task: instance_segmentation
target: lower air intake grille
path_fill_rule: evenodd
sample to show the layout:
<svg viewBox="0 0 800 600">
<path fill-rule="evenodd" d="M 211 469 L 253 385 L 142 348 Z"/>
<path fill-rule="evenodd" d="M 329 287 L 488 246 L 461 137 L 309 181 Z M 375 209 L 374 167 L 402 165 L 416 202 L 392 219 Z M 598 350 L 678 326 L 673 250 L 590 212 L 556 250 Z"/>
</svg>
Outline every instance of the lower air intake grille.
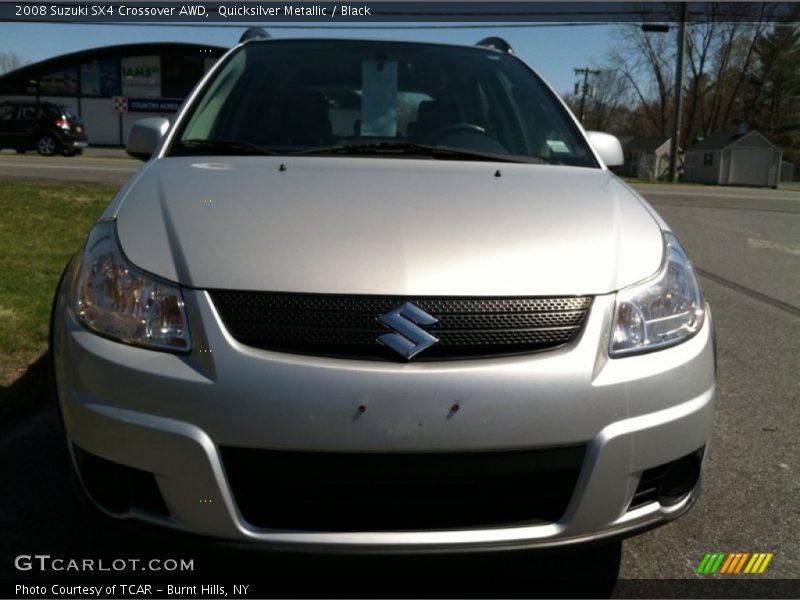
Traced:
<svg viewBox="0 0 800 600">
<path fill-rule="evenodd" d="M 376 318 L 409 301 L 439 321 L 423 328 L 440 341 L 419 354 L 414 360 L 458 359 L 506 355 L 551 349 L 569 343 L 578 335 L 592 300 L 587 297 L 491 298 L 468 298 L 365 296 L 267 293 L 263 292 L 214 290 L 209 293 L 226 327 L 234 338 L 246 345 L 278 351 L 334 357 L 397 361 L 399 355 L 377 341 L 378 336 L 393 331 L 379 322 Z"/>
<path fill-rule="evenodd" d="M 244 520 L 260 528 L 325 531 L 374 531 L 444 529 L 546 523 L 557 521 L 563 514 L 571 497 L 585 453 L 585 445 L 548 449 L 482 453 L 322 453 L 221 447 L 224 468 L 236 502 Z"/>
</svg>

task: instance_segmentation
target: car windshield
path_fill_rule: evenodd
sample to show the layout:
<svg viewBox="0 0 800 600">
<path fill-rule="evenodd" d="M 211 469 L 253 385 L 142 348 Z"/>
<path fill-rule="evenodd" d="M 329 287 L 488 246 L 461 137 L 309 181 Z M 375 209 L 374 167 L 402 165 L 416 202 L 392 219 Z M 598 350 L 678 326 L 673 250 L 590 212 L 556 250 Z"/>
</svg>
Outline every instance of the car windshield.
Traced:
<svg viewBox="0 0 800 600">
<path fill-rule="evenodd" d="M 299 154 L 377 156 L 531 162 L 590 167 L 598 166 L 580 133 L 559 101 L 534 73 L 513 56 L 490 49 L 421 44 L 332 40 L 307 41 L 296 40 L 247 43 L 230 55 L 200 97 L 194 100 L 169 151 L 169 155 L 226 154 Z"/>
<path fill-rule="evenodd" d="M 79 120 L 79 117 L 76 112 L 72 107 L 68 106 L 62 106 L 60 107 L 66 117 L 72 120 Z"/>
</svg>

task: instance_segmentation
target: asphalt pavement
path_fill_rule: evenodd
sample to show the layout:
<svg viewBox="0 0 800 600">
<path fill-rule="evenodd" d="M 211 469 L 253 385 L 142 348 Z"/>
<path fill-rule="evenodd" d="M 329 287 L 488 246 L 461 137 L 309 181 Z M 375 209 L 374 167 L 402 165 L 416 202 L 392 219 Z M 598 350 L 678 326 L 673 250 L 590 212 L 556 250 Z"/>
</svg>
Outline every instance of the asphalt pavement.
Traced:
<svg viewBox="0 0 800 600">
<path fill-rule="evenodd" d="M 42 157 L 33 152 L 17 154 L 9 150 L 0 151 L 0 180 L 56 181 L 74 183 L 98 183 L 118 186 L 125 182 L 143 163 L 129 157 L 122 149 L 101 149 L 89 148 L 80 156 L 66 157 L 62 156 Z"/>
<path fill-rule="evenodd" d="M 702 496 L 689 514 L 669 525 L 629 540 L 623 546 L 621 577 L 690 578 L 706 552 L 772 552 L 776 555 L 764 575 L 774 578 L 800 578 L 800 444 L 797 433 L 800 428 L 800 197 L 800 191 L 780 191 L 751 188 L 640 185 L 635 187 L 646 197 L 676 232 L 694 263 L 716 327 L 718 350 L 717 402 L 715 424 L 704 476 Z"/>
<path fill-rule="evenodd" d="M 537 575 L 563 573 L 568 578 L 597 569 L 629 579 L 654 581 L 701 578 L 694 571 L 708 552 L 770 552 L 775 554 L 765 574 L 740 578 L 790 579 L 797 596 L 800 592 L 800 462 L 800 189 L 779 190 L 676 185 L 635 185 L 668 222 L 684 244 L 695 265 L 715 323 L 718 347 L 718 382 L 715 426 L 704 474 L 702 495 L 691 511 L 679 520 L 625 541 L 620 552 L 614 545 L 582 556 L 496 555 L 483 561 L 376 562 L 363 559 L 290 559 L 270 554 L 235 559 L 240 568 L 256 568 L 296 587 L 275 589 L 309 595 L 441 595 L 458 596 L 533 595 Z M 0 506 L 0 578 L 18 577 L 11 561 L 16 554 L 40 552 L 73 557 L 143 554 L 197 558 L 209 574 L 222 563 L 221 555 L 194 541 L 153 543 L 149 536 L 97 517 L 74 497 L 65 449 L 46 384 L 46 362 L 44 357 L 10 388 L 0 389 L 0 468 L 4 483 Z M 44 159 L 30 155 L 20 156 L 0 153 L 0 179 L 15 177 L 120 184 L 142 163 L 120 157 L 96 156 Z M 475 574 L 481 573 L 485 588 L 474 586 Z M 377 582 L 375 587 L 357 587 L 360 580 Z M 634 595 L 648 596 L 646 589 L 638 588 Z"/>
</svg>

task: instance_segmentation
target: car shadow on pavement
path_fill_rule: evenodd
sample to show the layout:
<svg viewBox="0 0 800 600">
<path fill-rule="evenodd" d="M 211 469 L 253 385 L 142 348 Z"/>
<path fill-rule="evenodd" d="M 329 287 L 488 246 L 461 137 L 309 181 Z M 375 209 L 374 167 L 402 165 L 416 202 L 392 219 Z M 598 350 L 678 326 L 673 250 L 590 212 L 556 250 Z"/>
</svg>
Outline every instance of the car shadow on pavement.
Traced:
<svg viewBox="0 0 800 600">
<path fill-rule="evenodd" d="M 51 399 L 48 374 L 49 362 L 49 354 L 45 353 L 29 366 L 25 373 L 9 386 L 0 386 L 0 436 L 13 429 L 16 423 L 25 419 L 48 403 Z"/>
<path fill-rule="evenodd" d="M 82 498 L 71 470 L 69 455 L 49 386 L 47 354 L 42 356 L 11 386 L 0 388 L 0 484 L 3 490 L 0 529 L 4 534 L 0 548 L 0 579 L 37 581 L 82 578 L 85 582 L 101 576 L 130 580 L 131 572 L 113 573 L 19 570 L 15 566 L 15 556 L 44 554 L 65 559 L 103 559 L 108 565 L 115 559 L 139 558 L 144 564 L 153 559 L 192 559 L 193 571 L 186 573 L 135 573 L 144 583 L 153 580 L 184 585 L 214 583 L 220 580 L 232 583 L 255 583 L 259 597 L 608 597 L 613 593 L 621 557 L 620 542 L 577 551 L 549 552 L 505 552 L 448 556 L 380 557 L 327 556 L 235 549 L 198 536 L 167 534 L 160 528 L 111 519 L 99 513 Z"/>
</svg>

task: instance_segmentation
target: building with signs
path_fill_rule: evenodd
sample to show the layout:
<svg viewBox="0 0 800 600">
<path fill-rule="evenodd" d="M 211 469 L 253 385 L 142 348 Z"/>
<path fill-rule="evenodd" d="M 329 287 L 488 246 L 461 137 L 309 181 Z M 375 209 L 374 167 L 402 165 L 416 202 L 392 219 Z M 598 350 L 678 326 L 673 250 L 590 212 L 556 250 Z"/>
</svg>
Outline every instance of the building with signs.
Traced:
<svg viewBox="0 0 800 600">
<path fill-rule="evenodd" d="M 20 68 L 0 76 L 0 100 L 21 99 L 46 101 L 74 107 L 83 119 L 91 145 L 124 146 L 130 125 L 139 118 L 150 116 L 168 116 L 175 112 L 197 82 L 228 48 L 182 43 L 147 43 L 120 45 L 89 49 L 56 57 Z"/>
</svg>

